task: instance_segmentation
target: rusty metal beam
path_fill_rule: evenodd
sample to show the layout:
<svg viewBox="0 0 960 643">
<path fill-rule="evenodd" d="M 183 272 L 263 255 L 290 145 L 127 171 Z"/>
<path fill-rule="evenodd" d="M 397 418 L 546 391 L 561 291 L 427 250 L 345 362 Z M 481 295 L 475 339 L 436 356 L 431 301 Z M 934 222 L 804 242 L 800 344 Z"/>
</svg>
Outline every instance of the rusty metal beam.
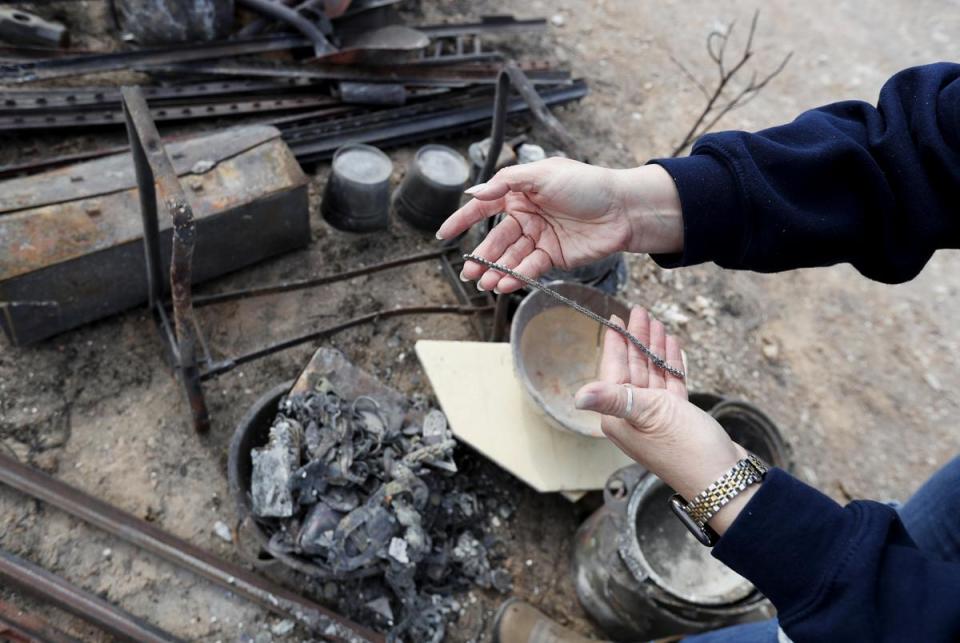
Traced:
<svg viewBox="0 0 960 643">
<path fill-rule="evenodd" d="M 143 621 L 103 599 L 71 584 L 62 578 L 32 563 L 0 549 L 0 577 L 7 583 L 76 615 L 124 640 L 146 643 L 178 643 L 182 641 L 171 634 Z"/>
<path fill-rule="evenodd" d="M 77 639 L 71 637 L 56 629 L 40 618 L 24 611 L 9 603 L 0 600 L 0 640 L 9 640 L 15 643 L 79 643 Z"/>
<path fill-rule="evenodd" d="M 192 261 L 196 240 L 196 229 L 192 210 L 154 123 L 142 92 L 137 87 L 123 87 L 122 91 L 124 110 L 141 199 L 141 209 L 144 219 L 144 238 L 147 255 L 149 292 L 149 301 L 152 308 L 162 307 L 159 240 L 157 206 L 160 202 L 173 221 L 170 269 L 170 285 L 175 331 L 175 346 L 171 346 L 181 384 L 186 392 L 193 416 L 195 428 L 202 432 L 209 429 L 209 415 L 199 382 L 199 369 L 197 361 L 197 327 L 191 302 L 192 276 Z"/>
<path fill-rule="evenodd" d="M 385 643 L 385 637 L 348 620 L 297 594 L 250 572 L 241 566 L 220 559 L 188 542 L 61 481 L 0 453 L 0 484 L 5 484 L 33 498 L 48 503 L 85 522 L 109 533 L 182 569 L 190 571 L 237 595 L 256 603 L 273 612 L 296 620 L 329 640 L 357 643 Z"/>
</svg>

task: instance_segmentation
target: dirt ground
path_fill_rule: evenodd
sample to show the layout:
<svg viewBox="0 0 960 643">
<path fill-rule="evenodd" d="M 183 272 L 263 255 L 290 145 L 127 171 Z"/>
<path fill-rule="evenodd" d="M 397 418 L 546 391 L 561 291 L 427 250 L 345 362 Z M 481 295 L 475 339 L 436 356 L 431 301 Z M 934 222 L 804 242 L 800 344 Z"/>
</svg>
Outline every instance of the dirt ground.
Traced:
<svg viewBox="0 0 960 643">
<path fill-rule="evenodd" d="M 765 275 L 724 271 L 711 265 L 665 272 L 643 257 L 630 258 L 630 281 L 621 297 L 666 315 L 687 346 L 693 389 L 742 397 L 759 405 L 778 422 L 792 449 L 799 475 L 840 501 L 861 497 L 902 499 L 958 451 L 960 435 L 952 418 L 960 406 L 960 338 L 952 321 L 960 317 L 960 254 L 942 250 L 915 281 L 894 287 L 868 282 L 847 266 Z M 317 346 L 302 346 L 235 370 L 205 386 L 214 426 L 206 437 L 192 433 L 176 383 L 163 363 L 152 322 L 143 310 L 134 310 L 22 350 L 0 342 L 0 441 L 20 458 L 228 559 L 241 560 L 234 547 L 213 534 L 215 521 L 234 522 L 226 481 L 226 447 L 238 419 L 259 396 L 278 382 L 294 377 Z M 595 163 L 621 167 L 668 154 L 686 131 L 705 100 L 670 56 L 708 84 L 716 72 L 703 47 L 707 32 L 736 18 L 741 36 L 757 3 L 696 0 L 541 0 L 528 3 L 484 0 L 426 6 L 426 18 L 507 13 L 552 18 L 549 32 L 508 46 L 550 54 L 589 80 L 591 96 L 559 113 Z M 774 2 L 763 3 L 754 64 L 762 71 L 793 50 L 789 66 L 758 98 L 721 121 L 720 128 L 760 128 L 789 120 L 804 109 L 842 98 L 874 100 L 884 80 L 907 65 L 960 58 L 960 2 L 931 0 Z M 0 489 L 0 544 L 188 640 L 302 640 L 308 633 L 272 634 L 278 618 L 8 489 Z M 404 304 L 454 302 L 453 294 L 434 264 L 421 264 L 331 287 L 205 309 L 201 319 L 216 351 L 228 355 L 329 323 L 343 316 Z M 510 550 L 516 593 L 580 632 L 597 634 L 576 603 L 568 566 L 573 533 L 586 512 L 555 496 L 541 496 L 486 465 L 516 495 L 518 512 L 497 529 Z M 431 247 L 434 240 L 395 222 L 388 233 L 360 238 L 330 230 L 316 212 L 326 168 L 320 167 L 312 184 L 312 246 L 205 286 L 208 291 L 308 274 L 324 274 Z M 393 320 L 344 332 L 326 342 L 406 394 L 431 394 L 412 349 L 417 338 L 473 339 L 472 326 L 460 318 L 424 317 Z M 501 597 L 476 590 L 463 598 L 464 614 L 450 640 L 486 640 L 489 619 Z M 0 597 L 45 615 L 84 640 L 108 640 L 80 623 L 1 588 Z M 90 21 L 104 14 L 104 1 L 43 3 L 42 14 L 70 10 Z M 4 159 L 50 150 L 55 142 L 43 137 L 5 141 Z M 308 594 L 318 590 L 302 578 L 292 581 Z M 399 169 L 411 150 L 391 152 Z M 464 150 L 470 139 L 452 141 Z"/>
</svg>

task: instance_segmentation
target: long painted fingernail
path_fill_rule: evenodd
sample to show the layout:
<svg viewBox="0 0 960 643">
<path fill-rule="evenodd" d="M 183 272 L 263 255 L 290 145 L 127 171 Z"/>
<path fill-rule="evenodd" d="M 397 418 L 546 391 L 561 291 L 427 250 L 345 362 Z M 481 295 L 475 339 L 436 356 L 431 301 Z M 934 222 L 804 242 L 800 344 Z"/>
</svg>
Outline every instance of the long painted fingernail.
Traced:
<svg viewBox="0 0 960 643">
<path fill-rule="evenodd" d="M 575 398 L 575 407 L 580 410 L 591 408 L 597 401 L 598 397 L 594 392 L 590 391 L 578 394 Z"/>
<path fill-rule="evenodd" d="M 485 183 L 480 183 L 464 190 L 464 194 L 473 195 L 485 188 L 487 184 Z"/>
<path fill-rule="evenodd" d="M 459 279 L 463 282 L 468 282 L 470 281 L 465 275 L 463 271 L 461 271 L 461 273 L 459 275 Z"/>
</svg>

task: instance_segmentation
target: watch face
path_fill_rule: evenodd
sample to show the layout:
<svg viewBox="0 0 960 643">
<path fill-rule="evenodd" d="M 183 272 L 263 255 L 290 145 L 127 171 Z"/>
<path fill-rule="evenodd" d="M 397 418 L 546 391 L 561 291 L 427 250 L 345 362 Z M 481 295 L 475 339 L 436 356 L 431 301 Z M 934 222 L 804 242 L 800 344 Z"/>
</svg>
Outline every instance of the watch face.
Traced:
<svg viewBox="0 0 960 643">
<path fill-rule="evenodd" d="M 688 513 L 682 497 L 678 494 L 674 494 L 669 501 L 670 507 L 673 512 L 701 544 L 711 547 L 715 544 L 719 537 L 713 529 L 707 525 L 702 526 L 692 519 Z"/>
</svg>

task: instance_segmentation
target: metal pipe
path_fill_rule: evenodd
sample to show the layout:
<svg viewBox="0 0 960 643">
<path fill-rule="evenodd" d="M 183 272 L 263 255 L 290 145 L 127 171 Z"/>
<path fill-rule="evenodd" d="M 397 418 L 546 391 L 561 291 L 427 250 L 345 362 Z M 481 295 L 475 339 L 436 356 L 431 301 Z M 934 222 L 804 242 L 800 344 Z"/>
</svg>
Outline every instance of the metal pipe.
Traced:
<svg viewBox="0 0 960 643">
<path fill-rule="evenodd" d="M 353 643 L 385 643 L 385 637 L 326 609 L 237 565 L 222 560 L 178 537 L 65 483 L 0 453 L 0 482 L 36 499 L 46 502 L 133 545 L 153 554 L 181 568 L 192 572 L 235 594 L 246 598 L 280 615 L 291 617 L 331 640 Z"/>
<path fill-rule="evenodd" d="M 448 314 L 467 315 L 492 310 L 492 307 L 483 307 L 448 305 L 416 306 L 391 309 L 372 313 L 354 318 L 336 325 L 276 343 L 271 345 L 223 362 L 216 367 L 204 373 L 202 378 L 206 379 L 220 375 L 240 365 L 293 347 L 304 343 L 328 336 L 347 329 L 367 323 L 398 316 L 421 314 Z"/>
<path fill-rule="evenodd" d="M 23 590 L 76 615 L 124 640 L 146 643 L 177 643 L 183 640 L 145 622 L 99 597 L 75 586 L 58 576 L 32 563 L 0 549 L 0 577 Z"/>
<path fill-rule="evenodd" d="M 274 2 L 270 0 L 237 0 L 238 4 L 266 16 L 285 22 L 299 31 L 313 42 L 316 56 L 321 57 L 338 51 L 332 46 L 319 28 L 312 22 L 293 9 L 280 2 Z"/>
</svg>

